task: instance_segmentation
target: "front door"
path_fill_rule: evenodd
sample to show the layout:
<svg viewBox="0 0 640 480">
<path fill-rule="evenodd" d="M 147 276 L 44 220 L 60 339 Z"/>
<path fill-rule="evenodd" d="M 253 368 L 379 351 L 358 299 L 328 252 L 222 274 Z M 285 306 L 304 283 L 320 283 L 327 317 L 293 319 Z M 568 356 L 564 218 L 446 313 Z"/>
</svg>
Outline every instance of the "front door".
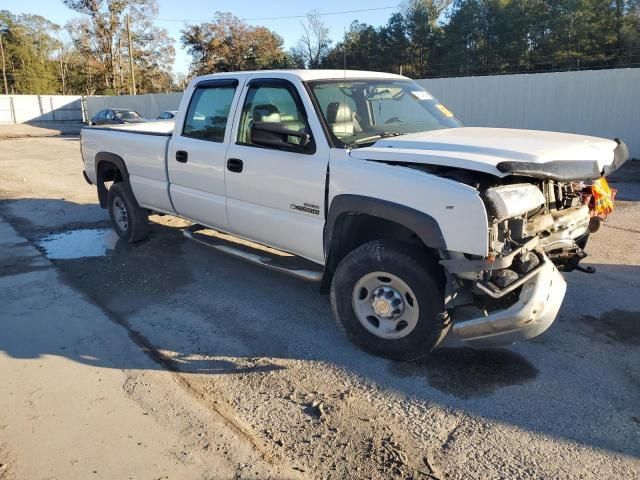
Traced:
<svg viewBox="0 0 640 480">
<path fill-rule="evenodd" d="M 207 226 L 228 231 L 230 226 L 226 215 L 224 178 L 225 155 L 230 136 L 230 112 L 235 111 L 235 99 L 238 81 L 233 79 L 204 81 L 195 86 L 181 129 L 176 127 L 168 152 L 168 166 L 171 198 L 175 209 L 179 215 Z"/>
<path fill-rule="evenodd" d="M 227 211 L 232 231 L 239 235 L 323 263 L 323 239 L 325 185 L 329 155 L 329 150 L 318 123 L 314 123 L 315 131 L 310 127 L 305 106 L 300 93 L 292 83 L 283 79 L 257 79 L 249 82 L 245 88 L 239 117 L 227 155 L 226 175 Z M 288 130 L 297 134 L 290 137 L 285 134 L 280 145 L 276 142 L 266 143 L 263 136 L 251 133 L 256 124 L 282 132 Z M 300 136 L 301 132 L 310 134 L 310 138 L 303 141 Z"/>
</svg>

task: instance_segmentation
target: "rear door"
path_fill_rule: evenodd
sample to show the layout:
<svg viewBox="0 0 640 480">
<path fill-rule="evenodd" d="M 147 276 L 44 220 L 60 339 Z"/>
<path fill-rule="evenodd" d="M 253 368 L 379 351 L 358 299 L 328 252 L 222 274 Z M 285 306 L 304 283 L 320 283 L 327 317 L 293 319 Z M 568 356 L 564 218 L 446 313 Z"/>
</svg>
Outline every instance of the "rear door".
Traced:
<svg viewBox="0 0 640 480">
<path fill-rule="evenodd" d="M 247 83 L 240 101 L 238 118 L 235 122 L 234 135 L 227 154 L 226 173 L 227 209 L 232 231 L 239 235 L 323 263 L 323 239 L 325 185 L 329 155 L 329 147 L 318 120 L 313 113 L 313 107 L 300 82 L 296 85 L 290 81 L 282 78 L 274 79 L 255 78 Z M 305 148 L 295 144 L 297 137 L 283 136 L 283 145 L 277 146 L 260 144 L 252 139 L 252 129 L 256 123 L 296 132 L 308 133 L 312 138 Z"/>
<path fill-rule="evenodd" d="M 167 158 L 171 197 L 176 211 L 179 215 L 207 226 L 227 231 L 229 227 L 226 210 L 225 185 L 225 156 L 231 133 L 231 116 L 235 109 L 238 86 L 238 80 L 234 79 L 204 80 L 195 86 L 182 125 L 176 127 L 168 152 Z"/>
</svg>

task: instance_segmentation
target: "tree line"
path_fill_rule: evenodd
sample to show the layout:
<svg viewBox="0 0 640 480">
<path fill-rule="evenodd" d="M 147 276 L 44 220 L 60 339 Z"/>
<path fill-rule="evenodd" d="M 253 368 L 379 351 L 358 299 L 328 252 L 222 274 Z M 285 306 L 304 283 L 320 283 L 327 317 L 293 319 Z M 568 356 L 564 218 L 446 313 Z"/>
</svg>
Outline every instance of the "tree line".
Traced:
<svg viewBox="0 0 640 480">
<path fill-rule="evenodd" d="M 211 21 L 186 25 L 179 40 L 191 57 L 190 75 L 239 70 L 281 68 L 347 68 L 401 73 L 413 78 L 555 71 L 579 69 L 640 66 L 640 0 L 406 0 L 383 26 L 374 26 L 355 20 L 346 31 L 336 34 L 319 12 L 310 12 L 302 22 L 303 33 L 295 47 L 286 50 L 281 36 L 264 26 L 254 26 L 229 13 L 217 12 Z M 10 93 L 122 94 L 132 92 L 134 85 L 140 93 L 182 90 L 186 78 L 176 78 L 171 71 L 175 56 L 174 41 L 165 30 L 154 25 L 153 20 L 158 11 L 156 0 L 62 0 L 65 6 L 83 15 L 61 27 L 38 15 L 15 15 L 5 10 L 0 11 L 0 51 L 6 89 Z M 332 43 L 331 34 L 340 40 Z"/>
<path fill-rule="evenodd" d="M 303 33 L 297 45 L 287 52 L 282 50 L 282 39 L 275 33 L 261 28 L 261 35 L 272 39 L 266 52 L 257 51 L 257 39 L 232 33 L 238 28 L 253 28 L 229 14 L 218 14 L 213 21 L 188 27 L 183 33 L 182 42 L 195 59 L 191 69 L 197 74 L 251 68 L 295 67 L 300 68 L 346 68 L 401 73 L 413 78 L 535 72 L 640 66 L 640 0 L 409 0 L 382 25 L 377 27 L 355 20 L 334 45 L 330 38 L 330 27 L 318 12 L 312 12 L 302 21 Z M 243 38 L 237 43 L 233 38 Z"/>
<path fill-rule="evenodd" d="M 437 1 L 411 0 L 403 10 L 393 14 L 385 26 L 376 27 L 355 21 L 342 40 L 329 50 L 321 63 L 322 67 L 341 67 L 346 64 L 351 68 L 399 71 L 413 78 L 535 72 L 631 66 L 640 66 L 640 0 L 473 0 Z"/>
<path fill-rule="evenodd" d="M 62 27 L 38 15 L 23 14 L 17 15 L 5 10 L 0 10 L 0 59 L 3 75 L 0 92 L 28 94 L 56 93 L 67 94 L 116 94 L 129 93 L 133 90 L 132 73 L 135 80 L 136 90 L 140 92 L 164 92 L 173 90 L 175 80 L 172 75 L 172 67 L 175 56 L 174 42 L 165 29 L 160 29 L 153 24 L 153 17 L 157 15 L 158 9 L 156 0 L 63 0 L 61 7 L 68 8 L 82 15 Z"/>
</svg>

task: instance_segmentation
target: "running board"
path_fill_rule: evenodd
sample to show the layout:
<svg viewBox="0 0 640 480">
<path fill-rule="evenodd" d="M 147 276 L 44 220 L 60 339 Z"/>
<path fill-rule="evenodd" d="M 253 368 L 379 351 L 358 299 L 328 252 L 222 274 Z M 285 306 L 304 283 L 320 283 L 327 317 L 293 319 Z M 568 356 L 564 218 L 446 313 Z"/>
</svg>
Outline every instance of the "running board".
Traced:
<svg viewBox="0 0 640 480">
<path fill-rule="evenodd" d="M 227 240 L 221 236 L 217 231 L 196 225 L 183 230 L 183 236 L 199 243 L 224 253 L 258 265 L 308 281 L 317 282 L 322 280 L 323 272 L 320 265 L 300 257 L 266 247 L 262 249 Z M 214 235 L 207 235 L 201 232 L 209 232 Z M 262 247 L 256 244 L 257 247 Z"/>
</svg>

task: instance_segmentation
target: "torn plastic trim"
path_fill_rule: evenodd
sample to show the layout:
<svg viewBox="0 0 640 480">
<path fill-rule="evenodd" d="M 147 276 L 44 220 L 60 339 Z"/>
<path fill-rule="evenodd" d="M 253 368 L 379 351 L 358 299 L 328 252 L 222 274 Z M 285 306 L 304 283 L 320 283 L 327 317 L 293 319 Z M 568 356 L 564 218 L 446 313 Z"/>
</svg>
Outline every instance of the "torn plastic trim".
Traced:
<svg viewBox="0 0 640 480">
<path fill-rule="evenodd" d="M 615 141 L 618 145 L 614 150 L 614 160 L 612 164 L 604 168 L 603 176 L 608 176 L 620 168 L 624 163 L 630 159 L 630 154 L 628 148 L 625 143 L 620 140 L 621 139 L 616 138 Z"/>
<path fill-rule="evenodd" d="M 609 175 L 621 167 L 630 157 L 628 146 L 617 137 L 615 141 L 617 145 L 613 152 L 614 156 L 613 162 L 600 171 L 598 160 L 559 160 L 542 163 L 515 161 L 506 161 L 498 163 L 496 167 L 500 172 L 509 175 L 521 175 L 541 179 L 546 179 L 558 181 L 592 180 Z"/>
<path fill-rule="evenodd" d="M 506 161 L 498 163 L 495 167 L 502 173 L 512 175 L 527 176 L 533 178 L 560 181 L 591 180 L 599 178 L 601 175 L 597 160 L 562 160 L 542 163 L 515 161 Z"/>
</svg>

